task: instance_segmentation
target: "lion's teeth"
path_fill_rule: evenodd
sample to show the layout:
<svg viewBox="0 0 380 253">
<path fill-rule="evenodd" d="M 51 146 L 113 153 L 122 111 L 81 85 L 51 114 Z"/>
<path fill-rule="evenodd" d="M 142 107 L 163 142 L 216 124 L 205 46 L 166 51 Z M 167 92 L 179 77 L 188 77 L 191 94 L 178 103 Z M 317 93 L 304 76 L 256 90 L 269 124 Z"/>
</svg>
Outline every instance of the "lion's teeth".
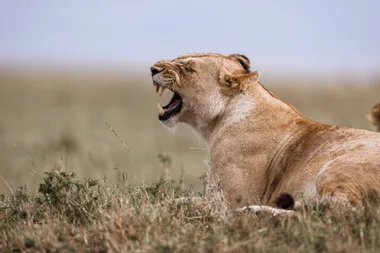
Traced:
<svg viewBox="0 0 380 253">
<path fill-rule="evenodd" d="M 161 107 L 159 103 L 158 102 L 158 107 L 159 115 L 162 116 L 165 112 L 163 108 Z"/>
<path fill-rule="evenodd" d="M 164 87 L 160 86 L 158 92 L 159 96 L 162 96 L 163 92 L 165 89 Z"/>
</svg>

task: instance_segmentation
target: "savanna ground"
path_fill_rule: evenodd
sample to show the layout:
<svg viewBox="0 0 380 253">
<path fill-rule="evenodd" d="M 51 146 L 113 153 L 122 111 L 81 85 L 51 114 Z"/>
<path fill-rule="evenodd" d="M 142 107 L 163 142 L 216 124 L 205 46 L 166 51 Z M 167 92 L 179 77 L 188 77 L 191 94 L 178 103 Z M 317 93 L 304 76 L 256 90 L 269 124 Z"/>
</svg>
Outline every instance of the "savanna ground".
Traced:
<svg viewBox="0 0 380 253">
<path fill-rule="evenodd" d="M 264 214 L 237 213 L 229 210 L 215 189 L 211 197 L 180 203 L 173 200 L 177 197 L 187 197 L 202 196 L 208 156 L 204 143 L 186 126 L 180 126 L 174 135 L 163 128 L 157 120 L 156 102 L 166 103 L 170 95 L 158 99 L 151 84 L 149 75 L 103 74 L 99 72 L 80 73 L 64 72 L 13 71 L 3 69 L 0 73 L 0 194 L 0 252 L 230 252 L 380 252 L 380 223 L 379 204 L 373 203 L 357 209 L 325 203 L 310 204 L 298 211 L 298 215 L 291 217 L 274 217 Z M 365 116 L 376 102 L 380 101 L 380 83 L 375 80 L 357 84 L 349 78 L 329 80 L 309 78 L 298 80 L 294 78 L 267 80 L 263 77 L 263 84 L 276 94 L 292 103 L 311 119 L 324 123 L 368 129 L 372 129 Z"/>
</svg>

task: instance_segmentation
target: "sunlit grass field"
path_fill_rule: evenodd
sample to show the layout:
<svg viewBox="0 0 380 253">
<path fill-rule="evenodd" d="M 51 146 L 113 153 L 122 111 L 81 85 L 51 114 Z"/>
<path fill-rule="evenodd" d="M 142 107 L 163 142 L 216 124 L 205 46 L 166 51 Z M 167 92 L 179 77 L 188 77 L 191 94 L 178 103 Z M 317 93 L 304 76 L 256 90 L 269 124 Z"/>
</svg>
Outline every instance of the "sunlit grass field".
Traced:
<svg viewBox="0 0 380 253">
<path fill-rule="evenodd" d="M 166 130 L 157 120 L 157 102 L 164 104 L 170 99 L 171 93 L 159 99 L 153 88 L 148 71 L 144 74 L 131 74 L 92 72 L 36 71 L 20 71 L 5 69 L 0 71 L 0 193 L 4 194 L 0 200 L 0 250 L 7 252 L 11 250 L 53 252 L 174 252 L 269 252 L 323 252 L 328 250 L 336 252 L 378 252 L 380 245 L 377 229 L 380 219 L 376 208 L 372 207 L 354 212 L 350 208 L 341 207 L 336 210 L 328 204 L 310 206 L 299 216 L 290 218 L 236 214 L 225 209 L 223 200 L 219 202 L 186 203 L 182 204 L 172 203 L 175 196 L 192 196 L 201 194 L 204 186 L 201 178 L 207 171 L 208 151 L 202 140 L 188 126 L 180 125 L 174 134 Z M 309 77 L 266 78 L 265 73 L 261 73 L 263 86 L 294 105 L 306 116 L 318 122 L 368 129 L 372 128 L 365 116 L 376 102 L 380 102 L 380 79 L 358 83 L 346 77 L 327 80 Z M 63 178 L 69 183 L 60 190 L 57 203 L 52 201 L 41 186 L 51 171 L 49 180 L 56 184 Z M 100 181 L 92 185 L 83 179 L 89 177 Z M 181 187 L 174 187 L 170 180 L 174 180 Z M 75 173 L 75 177 L 64 178 L 71 173 Z M 19 186 L 26 186 L 26 190 L 20 190 Z M 167 181 L 159 181 L 164 175 Z"/>
</svg>

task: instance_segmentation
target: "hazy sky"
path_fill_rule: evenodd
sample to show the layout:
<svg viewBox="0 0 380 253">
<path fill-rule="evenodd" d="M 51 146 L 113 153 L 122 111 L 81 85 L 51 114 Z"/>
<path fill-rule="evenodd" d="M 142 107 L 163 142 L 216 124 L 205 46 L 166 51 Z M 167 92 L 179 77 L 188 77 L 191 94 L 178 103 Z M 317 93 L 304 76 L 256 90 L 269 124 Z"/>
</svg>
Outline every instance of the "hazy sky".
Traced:
<svg viewBox="0 0 380 253">
<path fill-rule="evenodd" d="M 380 70 L 380 0 L 318 0 L 239 1 L 220 1 L 194 0 L 190 1 L 170 0 L 149 1 L 145 0 L 133 1 L 125 0 L 121 1 L 69 0 L 60 1 L 44 0 L 0 0 L 0 64 L 67 64 L 109 66 L 125 65 L 146 66 L 159 59 L 173 58 L 184 52 L 201 52 L 242 53 L 247 55 L 258 69 L 289 70 L 355 70 L 368 72 Z"/>
</svg>

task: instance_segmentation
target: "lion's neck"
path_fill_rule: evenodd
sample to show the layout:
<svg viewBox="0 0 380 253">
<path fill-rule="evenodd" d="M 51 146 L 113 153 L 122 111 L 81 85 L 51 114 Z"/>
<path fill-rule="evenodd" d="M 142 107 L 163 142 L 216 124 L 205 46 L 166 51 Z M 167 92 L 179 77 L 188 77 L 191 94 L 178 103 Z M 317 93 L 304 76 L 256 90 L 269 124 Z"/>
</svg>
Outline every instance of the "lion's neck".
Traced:
<svg viewBox="0 0 380 253">
<path fill-rule="evenodd" d="M 257 85 L 248 92 L 240 94 L 234 97 L 229 101 L 221 115 L 213 120 L 202 126 L 194 126 L 209 144 L 228 132 L 234 131 L 238 132 L 250 129 L 252 134 L 259 135 L 262 133 L 267 133 L 271 128 L 273 132 L 280 131 L 290 125 L 297 121 L 306 120 L 296 109 L 289 104 L 276 97 L 262 86 L 259 82 Z"/>
<path fill-rule="evenodd" d="M 228 102 L 227 106 L 223 105 L 222 113 L 216 117 L 205 120 L 207 117 L 203 116 L 203 115 L 193 121 L 196 123 L 192 125 L 195 130 L 203 137 L 206 142 L 209 142 L 218 131 L 228 126 L 236 124 L 240 124 L 246 118 L 255 110 L 256 104 L 254 98 L 249 94 L 241 94 L 236 97 L 232 99 Z"/>
<path fill-rule="evenodd" d="M 232 134 L 243 132 L 248 133 L 256 138 L 269 139 L 264 143 L 273 142 L 281 142 L 281 137 L 286 130 L 294 128 L 294 124 L 301 124 L 299 123 L 311 121 L 301 115 L 299 111 L 289 104 L 278 98 L 268 91 L 259 83 L 258 83 L 246 93 L 242 93 L 230 99 L 227 104 L 223 106 L 224 110 L 219 116 L 208 120 L 203 116 L 197 120 L 197 117 L 191 118 L 187 123 L 191 125 L 203 138 L 210 147 L 221 139 Z M 271 137 L 279 135 L 279 138 L 273 138 Z"/>
</svg>

